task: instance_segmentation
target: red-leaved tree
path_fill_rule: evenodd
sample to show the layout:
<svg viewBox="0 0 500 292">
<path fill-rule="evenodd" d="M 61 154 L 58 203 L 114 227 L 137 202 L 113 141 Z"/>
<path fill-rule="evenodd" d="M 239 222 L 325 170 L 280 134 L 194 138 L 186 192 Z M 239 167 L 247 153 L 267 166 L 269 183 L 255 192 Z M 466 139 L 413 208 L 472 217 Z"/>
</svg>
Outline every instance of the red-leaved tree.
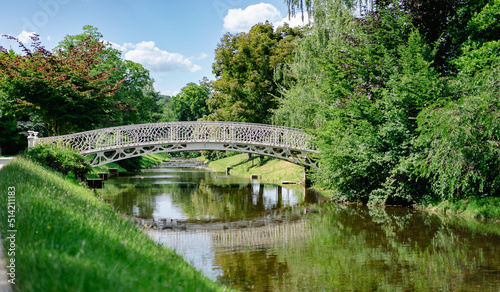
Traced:
<svg viewBox="0 0 500 292">
<path fill-rule="evenodd" d="M 125 105 L 114 103 L 110 97 L 119 90 L 119 86 L 125 79 L 112 83 L 109 79 L 111 72 L 118 68 L 113 68 L 107 71 L 99 72 L 96 68 L 106 59 L 105 46 L 102 42 L 92 41 L 90 37 L 68 49 L 51 52 L 43 47 L 37 34 L 31 36 L 31 49 L 27 47 L 15 37 L 3 35 L 2 37 L 16 41 L 22 49 L 23 54 L 17 54 L 0 46 L 0 68 L 1 90 L 6 93 L 18 111 L 27 111 L 32 112 L 43 121 L 47 131 L 50 136 L 91 129 L 102 120 L 108 118 L 116 107 L 122 107 Z"/>
</svg>

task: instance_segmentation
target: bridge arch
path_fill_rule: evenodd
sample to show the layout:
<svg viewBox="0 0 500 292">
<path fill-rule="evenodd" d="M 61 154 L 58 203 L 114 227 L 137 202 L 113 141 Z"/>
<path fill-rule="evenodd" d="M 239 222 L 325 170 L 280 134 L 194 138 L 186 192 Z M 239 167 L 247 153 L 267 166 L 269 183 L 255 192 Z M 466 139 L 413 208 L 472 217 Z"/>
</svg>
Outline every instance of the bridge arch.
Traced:
<svg viewBox="0 0 500 292">
<path fill-rule="evenodd" d="M 37 144 L 50 144 L 67 147 L 92 157 L 90 164 L 94 167 L 117 161 L 154 153 L 169 152 L 184 152 L 206 150 L 234 151 L 268 156 L 284 160 L 307 167 L 319 167 L 312 157 L 318 153 L 313 143 L 314 137 L 298 129 L 286 127 L 251 123 L 195 121 L 197 122 L 173 122 L 131 125 L 100 129 L 67 135 L 39 138 L 32 131 L 28 138 L 30 147 Z"/>
</svg>

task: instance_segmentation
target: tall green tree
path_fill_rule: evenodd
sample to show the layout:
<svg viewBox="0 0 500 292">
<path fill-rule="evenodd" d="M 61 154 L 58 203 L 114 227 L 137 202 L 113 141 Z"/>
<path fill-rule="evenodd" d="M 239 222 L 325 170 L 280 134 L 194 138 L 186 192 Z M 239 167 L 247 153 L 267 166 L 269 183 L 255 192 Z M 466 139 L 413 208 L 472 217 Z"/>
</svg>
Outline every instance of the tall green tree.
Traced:
<svg viewBox="0 0 500 292">
<path fill-rule="evenodd" d="M 297 79 L 280 100 L 280 107 L 276 112 L 275 118 L 286 122 L 287 116 L 289 125 L 307 128 L 317 137 L 316 142 L 320 150 L 320 168 L 313 175 L 316 184 L 336 191 L 341 199 L 376 204 L 391 203 L 408 203 L 417 199 L 420 193 L 429 188 L 425 180 L 419 180 L 413 173 L 419 150 L 415 145 L 415 140 L 418 135 L 416 117 L 421 110 L 445 94 L 446 88 L 432 66 L 433 52 L 425 39 L 411 23 L 409 16 L 395 6 L 378 7 L 361 18 L 354 15 L 353 11 L 345 7 L 346 11 L 340 12 L 336 6 L 331 6 L 326 14 L 327 20 L 316 24 L 300 43 L 296 52 L 297 59 L 290 67 L 290 73 Z"/>
<path fill-rule="evenodd" d="M 499 0 L 455 1 L 374 1 L 374 7 L 357 16 L 346 1 L 319 1 L 285 1 L 296 8 L 305 5 L 315 17 L 313 26 L 299 43 L 294 63 L 286 68 L 288 74 L 294 77 L 280 99 L 274 118 L 276 122 L 308 129 L 317 137 L 316 142 L 320 150 L 320 169 L 313 174 L 316 184 L 336 191 L 341 199 L 375 203 L 410 203 L 438 199 L 494 196 L 500 190 L 498 106 L 498 67 L 500 63 L 498 29 L 500 18 Z"/>
<path fill-rule="evenodd" d="M 110 74 L 108 81 L 111 84 L 123 79 L 119 86 L 119 90 L 111 97 L 115 106 L 109 109 L 109 118 L 101 121 L 100 127 L 105 127 L 138 123 L 145 123 L 152 122 L 154 113 L 159 110 L 156 104 L 159 99 L 159 93 L 155 92 L 153 86 L 154 81 L 150 76 L 149 71 L 139 64 L 129 60 L 124 60 L 122 56 L 122 52 L 114 48 L 108 43 L 104 43 L 103 36 L 96 27 L 85 25 L 81 34 L 73 35 L 68 35 L 59 43 L 57 48 L 63 51 L 68 50 L 87 39 L 94 43 L 103 42 L 105 46 L 101 53 L 102 62 L 94 68 L 94 72 L 103 72 L 115 68 Z"/>
<path fill-rule="evenodd" d="M 173 98 L 172 96 L 164 95 L 158 95 L 158 100 L 156 104 L 157 104 L 158 110 L 153 116 L 154 121 L 157 122 L 166 122 L 177 121 L 173 106 L 172 100 Z"/>
<path fill-rule="evenodd" d="M 210 90 L 210 85 L 205 79 L 205 82 L 201 81 L 199 85 L 192 83 L 187 84 L 186 86 L 182 88 L 180 93 L 173 97 L 171 101 L 176 120 L 181 121 L 197 121 L 210 114 L 207 104 L 209 98 Z"/>
<path fill-rule="evenodd" d="M 286 25 L 275 30 L 271 23 L 254 25 L 248 33 L 230 34 L 224 35 L 217 47 L 213 69 L 216 79 L 213 83 L 213 93 L 207 104 L 212 112 L 207 118 L 211 120 L 221 120 L 251 122 L 270 122 L 271 118 L 270 110 L 277 108 L 276 97 L 281 89 L 281 80 L 275 78 L 275 68 L 291 61 L 293 56 L 293 51 L 296 45 L 296 38 L 302 34 L 299 28 L 291 28 Z"/>
<path fill-rule="evenodd" d="M 391 7 L 396 8 L 404 13 L 409 17 L 409 21 L 415 26 L 431 48 L 436 51 L 433 65 L 441 74 L 452 75 L 456 74 L 456 68 L 450 62 L 461 54 L 460 45 L 467 40 L 469 34 L 468 27 L 469 20 L 485 6 L 490 0 L 470 0 L 466 1 L 456 0 L 402 0 L 398 1 L 388 0 L 284 0 L 289 8 L 289 14 L 295 14 L 299 11 L 308 13 L 316 25 L 337 20 L 332 19 L 332 14 L 337 14 L 346 9 L 350 10 L 354 8 L 362 15 Z M 336 7 L 334 10 L 328 7 Z"/>
<path fill-rule="evenodd" d="M 467 25 L 468 37 L 461 47 L 462 55 L 454 60 L 454 64 L 458 70 L 458 76 L 451 81 L 454 89 L 454 96 L 449 100 L 437 103 L 419 115 L 418 121 L 422 132 L 419 139 L 425 150 L 419 169 L 422 175 L 432 180 L 434 193 L 441 199 L 494 196 L 498 196 L 500 188 L 500 87 L 500 38 L 497 33 L 500 21 L 500 0 L 494 0 L 485 5 L 482 10 L 474 15 Z"/>
</svg>

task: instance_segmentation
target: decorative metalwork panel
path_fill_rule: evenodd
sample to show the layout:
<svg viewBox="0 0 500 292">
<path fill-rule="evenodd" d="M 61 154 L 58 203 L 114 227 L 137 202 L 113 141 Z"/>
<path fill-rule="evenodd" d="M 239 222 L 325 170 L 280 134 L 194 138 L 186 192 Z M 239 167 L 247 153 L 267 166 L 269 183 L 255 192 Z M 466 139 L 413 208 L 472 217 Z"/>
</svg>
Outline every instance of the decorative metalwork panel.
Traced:
<svg viewBox="0 0 500 292">
<path fill-rule="evenodd" d="M 261 124 L 229 122 L 218 122 L 200 121 L 198 122 L 175 122 L 132 125 L 101 129 L 62 136 L 39 138 L 35 140 L 34 144 L 53 144 L 67 147 L 76 150 L 85 155 L 97 154 L 92 162 L 93 166 L 101 165 L 114 161 L 156 152 L 169 152 L 197 150 L 227 150 L 252 153 L 271 156 L 309 166 L 318 167 L 315 163 L 311 161 L 309 154 L 318 153 L 313 143 L 313 137 L 299 129 Z"/>
</svg>

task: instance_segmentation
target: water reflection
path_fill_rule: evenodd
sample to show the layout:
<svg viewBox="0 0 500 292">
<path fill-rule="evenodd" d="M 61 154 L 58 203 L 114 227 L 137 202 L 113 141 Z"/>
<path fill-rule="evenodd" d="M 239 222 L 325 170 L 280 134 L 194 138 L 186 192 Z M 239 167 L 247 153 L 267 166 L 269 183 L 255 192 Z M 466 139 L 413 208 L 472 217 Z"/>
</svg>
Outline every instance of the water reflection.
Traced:
<svg viewBox="0 0 500 292">
<path fill-rule="evenodd" d="M 257 183 L 213 173 L 190 169 L 185 172 L 179 169 L 155 170 L 116 179 L 106 185 L 105 196 L 113 205 L 124 213 L 146 218 L 184 220 L 198 226 L 205 226 L 205 230 L 149 230 L 152 238 L 174 249 L 206 275 L 216 281 L 230 285 L 244 291 L 497 291 L 500 286 L 500 225 L 492 223 L 446 217 L 406 208 L 370 208 L 354 205 L 326 205 L 318 209 L 301 207 L 304 197 L 301 191 Z M 308 194 L 306 200 L 313 200 L 317 196 Z M 279 209 L 284 206 L 289 206 L 285 212 Z"/>
<path fill-rule="evenodd" d="M 297 269 L 291 273 L 303 276 L 303 265 L 315 269 L 316 275 L 313 280 L 303 277 L 298 280 L 309 280 L 312 290 L 327 286 L 342 290 L 379 291 L 497 291 L 500 286 L 500 230 L 498 225 L 482 223 L 475 228 L 468 227 L 466 220 L 442 217 L 424 212 L 399 208 L 375 208 L 369 209 L 363 206 L 328 206 L 325 213 L 317 217 L 315 224 L 315 235 L 309 246 L 323 246 L 319 249 L 302 247 L 291 244 L 290 248 L 300 250 L 301 257 L 285 256 L 288 265 Z M 302 265 L 291 265 L 293 261 Z M 497 231 L 492 233 L 487 230 Z"/>
<path fill-rule="evenodd" d="M 103 197 L 122 213 L 140 218 L 185 220 L 228 221 L 247 219 L 265 215 L 286 206 L 294 206 L 304 199 L 302 192 L 283 188 L 279 186 L 262 184 L 257 181 L 230 176 L 223 176 L 219 173 L 189 169 L 153 169 L 134 174 L 120 176 L 106 183 Z"/>
</svg>

